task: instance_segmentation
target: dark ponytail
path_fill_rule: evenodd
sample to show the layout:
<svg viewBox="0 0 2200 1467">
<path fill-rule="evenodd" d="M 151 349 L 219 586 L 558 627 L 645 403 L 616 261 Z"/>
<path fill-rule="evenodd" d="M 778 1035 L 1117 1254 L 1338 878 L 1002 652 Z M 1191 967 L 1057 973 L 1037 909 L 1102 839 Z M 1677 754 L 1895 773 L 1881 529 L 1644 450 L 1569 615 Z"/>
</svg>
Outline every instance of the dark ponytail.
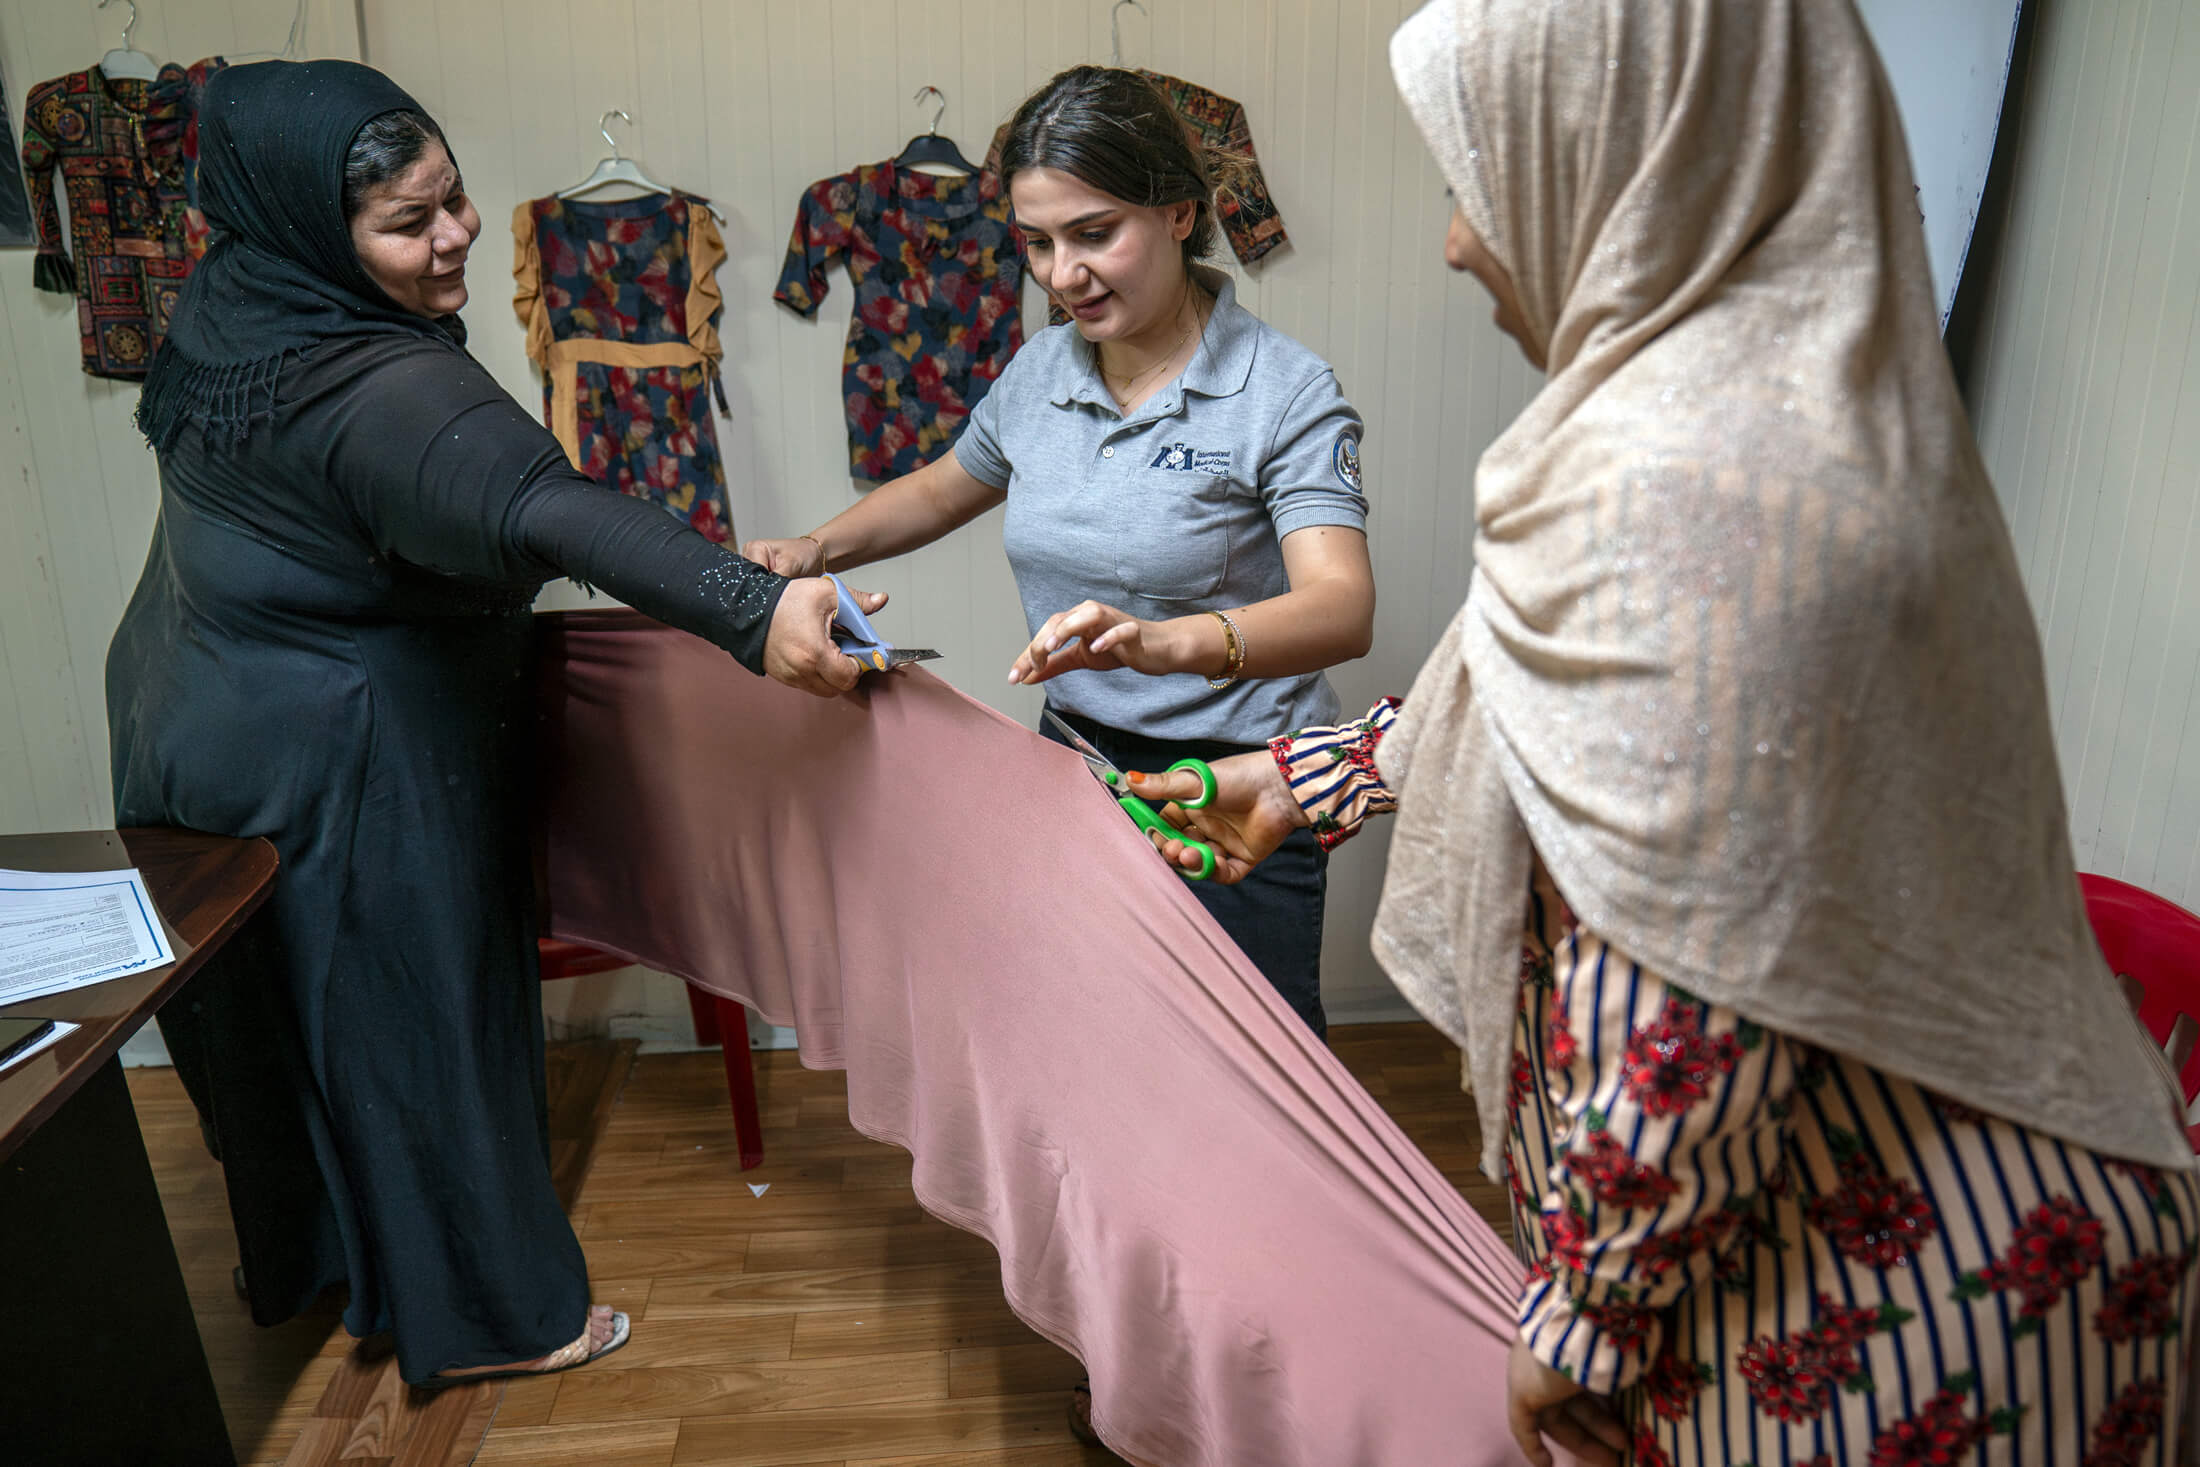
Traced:
<svg viewBox="0 0 2200 1467">
<path fill-rule="evenodd" d="M 1083 65 L 1060 73 L 1018 107 L 1000 152 L 999 170 L 1004 186 L 1023 170 L 1050 167 L 1101 191 L 1144 208 L 1190 201 L 1198 205 L 1194 223 L 1182 246 L 1187 264 L 1212 252 L 1219 236 L 1215 201 L 1217 182 L 1233 178 L 1242 164 L 1230 155 L 1204 145 L 1153 84 L 1134 71 Z"/>
<path fill-rule="evenodd" d="M 431 142 L 449 147 L 440 127 L 427 114 L 406 109 L 384 113 L 368 121 L 355 135 L 347 151 L 341 193 L 342 212 L 347 224 L 357 216 L 374 190 L 405 174 L 422 158 Z"/>
</svg>

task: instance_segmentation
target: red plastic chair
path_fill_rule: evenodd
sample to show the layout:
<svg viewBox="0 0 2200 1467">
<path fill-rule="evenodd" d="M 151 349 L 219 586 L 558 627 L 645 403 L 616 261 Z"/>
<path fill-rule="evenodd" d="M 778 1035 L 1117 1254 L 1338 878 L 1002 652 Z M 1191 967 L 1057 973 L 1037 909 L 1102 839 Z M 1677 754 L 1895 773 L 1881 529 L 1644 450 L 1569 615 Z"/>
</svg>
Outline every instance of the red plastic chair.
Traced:
<svg viewBox="0 0 2200 1467">
<path fill-rule="evenodd" d="M 2083 873 L 2079 879 L 2096 939 L 2118 979 L 2143 991 L 2137 1010 L 2142 1023 L 2174 1058 L 2188 1106 L 2200 1091 L 2200 1049 L 2192 1040 L 2200 1031 L 2200 917 L 2151 891 L 2111 878 Z M 2200 1126 L 2192 1128 L 2196 1151 L 2200 1151 Z"/>
<path fill-rule="evenodd" d="M 722 1048 L 737 1139 L 741 1171 L 756 1168 L 763 1160 L 763 1139 L 745 1007 L 732 1000 L 705 993 L 690 985 L 687 990 L 697 1043 L 705 1048 L 716 1044 Z M 627 959 L 583 945 L 549 937 L 538 938 L 539 968 L 544 981 L 577 977 L 631 966 Z"/>
</svg>

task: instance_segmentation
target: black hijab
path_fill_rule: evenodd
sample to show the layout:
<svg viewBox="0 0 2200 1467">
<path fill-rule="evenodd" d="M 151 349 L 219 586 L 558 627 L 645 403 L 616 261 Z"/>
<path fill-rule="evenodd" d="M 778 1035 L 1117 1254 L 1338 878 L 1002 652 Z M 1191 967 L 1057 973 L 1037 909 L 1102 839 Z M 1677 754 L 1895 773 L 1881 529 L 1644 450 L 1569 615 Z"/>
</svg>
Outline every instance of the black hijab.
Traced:
<svg viewBox="0 0 2200 1467">
<path fill-rule="evenodd" d="M 333 340 L 391 335 L 415 336 L 463 350 L 464 329 L 456 316 L 432 320 L 404 310 L 373 282 L 356 256 L 341 204 L 346 158 L 359 130 L 376 118 L 399 110 L 427 115 L 417 102 L 380 72 L 352 61 L 275 62 L 230 67 L 208 86 L 199 118 L 201 205 L 216 234 L 213 246 L 187 282 L 144 384 L 136 422 L 156 448 L 167 449 L 187 422 L 201 422 L 211 443 L 238 444 L 254 420 L 272 414 L 277 376 L 286 358 Z"/>
</svg>

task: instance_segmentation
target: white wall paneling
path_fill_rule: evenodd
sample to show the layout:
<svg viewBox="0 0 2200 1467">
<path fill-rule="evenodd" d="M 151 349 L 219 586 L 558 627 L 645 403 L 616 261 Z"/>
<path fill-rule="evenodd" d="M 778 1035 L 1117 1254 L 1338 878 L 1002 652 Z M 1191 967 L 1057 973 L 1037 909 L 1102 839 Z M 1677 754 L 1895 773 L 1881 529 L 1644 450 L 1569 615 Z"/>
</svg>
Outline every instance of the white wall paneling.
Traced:
<svg viewBox="0 0 2200 1467">
<path fill-rule="evenodd" d="M 2200 908 L 2200 382 L 2200 9 L 2183 0 L 2045 0 L 2038 19 L 2003 236 L 1992 274 L 1972 387 L 1977 432 L 2002 498 L 2039 619 L 2079 863 Z"/>
</svg>

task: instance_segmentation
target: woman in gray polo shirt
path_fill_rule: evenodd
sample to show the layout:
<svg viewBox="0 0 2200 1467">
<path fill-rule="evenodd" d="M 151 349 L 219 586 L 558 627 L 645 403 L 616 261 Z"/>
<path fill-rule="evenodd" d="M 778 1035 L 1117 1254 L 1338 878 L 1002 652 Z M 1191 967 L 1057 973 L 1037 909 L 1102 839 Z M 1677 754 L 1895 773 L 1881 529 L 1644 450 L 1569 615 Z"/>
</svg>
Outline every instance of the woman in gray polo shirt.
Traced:
<svg viewBox="0 0 2200 1467">
<path fill-rule="evenodd" d="M 785 575 L 814 575 L 903 554 L 939 538 L 1006 500 L 1004 539 L 1033 639 L 1008 673 L 1012 682 L 1047 682 L 1049 706 L 1123 768 L 1158 769 L 1187 754 L 1213 758 L 1254 747 L 1276 728 L 1333 722 L 1339 706 L 1322 670 L 1368 651 L 1375 599 L 1358 462 L 1362 424 L 1325 361 L 1239 307 L 1229 277 L 1199 264 L 1217 236 L 1212 163 L 1156 89 L 1130 71 L 1085 67 L 1063 73 L 1025 102 L 1011 123 L 999 161 L 1031 272 L 1073 322 L 1037 333 L 978 404 L 950 455 L 881 489 L 805 537 L 753 542 L 745 552 Z M 1194 891 L 1296 1011 L 1321 1033 L 1319 962 L 1326 854 L 1316 834 L 1303 830 L 1241 885 L 1203 884 Z"/>
</svg>

